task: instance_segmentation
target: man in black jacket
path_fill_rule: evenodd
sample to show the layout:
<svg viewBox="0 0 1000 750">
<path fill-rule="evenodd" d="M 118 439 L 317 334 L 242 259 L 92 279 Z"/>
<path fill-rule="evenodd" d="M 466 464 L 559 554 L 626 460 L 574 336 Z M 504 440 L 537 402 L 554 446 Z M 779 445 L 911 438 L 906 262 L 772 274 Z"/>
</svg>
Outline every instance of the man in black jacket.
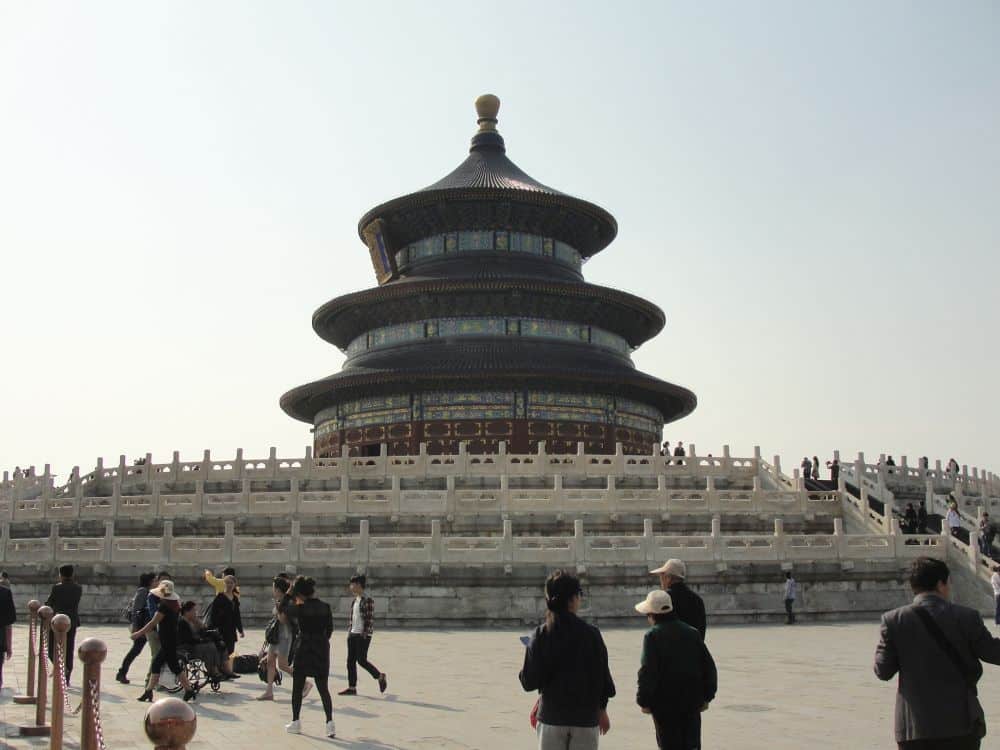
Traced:
<svg viewBox="0 0 1000 750">
<path fill-rule="evenodd" d="M 59 568 L 60 582 L 54 585 L 45 604 L 53 609 L 54 614 L 66 614 L 70 620 L 70 628 L 67 632 L 66 637 L 65 672 L 68 686 L 73 666 L 76 632 L 80 624 L 79 605 L 82 595 L 82 587 L 73 580 L 74 570 L 73 565 L 64 565 Z M 53 639 L 50 638 L 48 647 L 49 659 L 54 661 L 53 648 Z"/>
<path fill-rule="evenodd" d="M 686 585 L 686 566 L 684 562 L 678 559 L 669 559 L 663 566 L 649 572 L 659 576 L 662 589 L 670 594 L 674 613 L 683 622 L 689 625 L 699 632 L 704 641 L 707 628 L 705 606 L 701 597 Z"/>
<path fill-rule="evenodd" d="M 646 615 L 651 628 L 645 635 L 638 678 L 637 702 L 643 712 L 653 716 L 658 748 L 662 750 L 696 750 L 701 747 L 701 714 L 715 697 L 717 690 L 717 672 L 714 661 L 696 630 L 678 619 L 669 594 L 659 589 L 649 592 L 646 599 L 635 606 L 636 611 Z"/>
<path fill-rule="evenodd" d="M 16 610 L 11 589 L 6 586 L 0 586 L 0 690 L 3 685 L 3 663 L 12 658 L 13 642 L 13 625 L 16 620 Z"/>
</svg>

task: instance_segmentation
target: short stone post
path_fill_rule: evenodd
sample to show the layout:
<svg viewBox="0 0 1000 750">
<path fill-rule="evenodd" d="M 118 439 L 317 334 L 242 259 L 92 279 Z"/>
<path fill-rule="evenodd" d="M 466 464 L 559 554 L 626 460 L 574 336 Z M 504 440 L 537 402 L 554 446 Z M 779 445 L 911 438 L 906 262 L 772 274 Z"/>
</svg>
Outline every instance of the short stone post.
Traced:
<svg viewBox="0 0 1000 750">
<path fill-rule="evenodd" d="M 84 667 L 84 679 L 82 685 L 83 695 L 80 750 L 103 750 L 104 746 L 100 712 L 100 684 L 101 666 L 107 655 L 106 645 L 97 638 L 87 638 L 78 648 L 78 656 Z"/>
<path fill-rule="evenodd" d="M 144 729 L 146 736 L 154 746 L 155 750 L 184 750 L 195 735 L 197 724 L 196 713 L 190 705 L 176 698 L 165 698 L 157 701 L 147 710 L 144 720 Z"/>
<path fill-rule="evenodd" d="M 64 614 L 58 614 L 53 617 L 51 624 L 54 659 L 52 674 L 52 694 L 50 744 L 50 750 L 62 750 L 65 697 L 65 673 L 67 632 L 71 625 L 69 617 Z"/>
<path fill-rule="evenodd" d="M 357 551 L 357 563 L 356 568 L 358 573 L 365 573 L 367 570 L 369 559 L 370 524 L 368 519 L 363 519 L 360 521 Z"/>
<path fill-rule="evenodd" d="M 47 606 L 41 606 L 38 610 L 37 664 L 36 681 L 37 688 L 35 721 L 34 725 L 26 725 L 19 727 L 20 736 L 48 736 L 51 728 L 45 723 L 46 715 L 47 688 L 46 677 L 47 652 L 46 645 L 54 610 Z"/>
<path fill-rule="evenodd" d="M 35 688 L 36 667 L 35 642 L 35 634 L 38 627 L 38 611 L 42 605 L 38 600 L 32 600 L 28 602 L 29 620 L 28 660 L 27 689 L 26 694 L 14 696 L 14 704 L 25 705 L 31 705 L 36 703 Z"/>
</svg>

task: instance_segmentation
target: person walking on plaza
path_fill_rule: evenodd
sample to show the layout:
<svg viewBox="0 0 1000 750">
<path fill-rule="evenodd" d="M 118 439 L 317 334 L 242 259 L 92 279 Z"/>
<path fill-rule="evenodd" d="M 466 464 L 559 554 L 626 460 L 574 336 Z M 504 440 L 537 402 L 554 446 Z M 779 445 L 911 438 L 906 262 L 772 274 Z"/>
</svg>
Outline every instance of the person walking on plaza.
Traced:
<svg viewBox="0 0 1000 750">
<path fill-rule="evenodd" d="M 913 560 L 909 583 L 915 596 L 913 603 L 887 612 L 882 616 L 880 638 L 875 654 L 874 671 L 879 679 L 887 681 L 899 674 L 895 711 L 895 737 L 900 750 L 977 750 L 986 731 L 985 715 L 977 697 L 976 685 L 983 672 L 981 661 L 1000 665 L 1000 640 L 989 635 L 979 611 L 950 602 L 950 571 L 943 561 L 925 557 Z"/>
<path fill-rule="evenodd" d="M 609 667 L 607 650 L 599 629 L 577 617 L 583 594 L 579 579 L 558 569 L 548 577 L 545 584 L 546 622 L 537 628 L 527 645 L 519 680 L 525 691 L 538 691 L 540 695 L 537 706 L 537 732 L 539 750 L 596 750 L 600 736 L 610 732 L 610 722 L 607 712 L 607 703 L 616 693 Z"/>
<path fill-rule="evenodd" d="M 235 577 L 230 574 L 225 576 L 223 580 L 224 590 L 216 595 L 209 608 L 209 620 L 211 627 L 221 634 L 227 650 L 227 662 L 225 669 L 227 675 L 237 676 L 233 669 L 232 659 L 235 653 L 235 645 L 238 639 L 245 635 L 242 623 L 239 597 L 235 594 L 237 583 Z"/>
<path fill-rule="evenodd" d="M 797 597 L 797 583 L 790 571 L 786 572 L 786 579 L 784 585 L 784 603 L 786 614 L 786 624 L 794 624 L 796 620 L 793 609 L 795 601 Z"/>
<path fill-rule="evenodd" d="M 156 592 L 161 581 L 173 579 L 168 571 L 161 571 L 155 577 L 153 581 L 146 601 L 147 613 L 148 618 L 151 619 L 156 615 L 159 606 L 160 600 Z M 156 657 L 160 649 L 159 636 L 156 627 L 147 631 L 145 637 L 149 645 L 150 653 L 150 666 L 146 676 L 147 683 L 149 678 L 152 673 L 152 664 Z"/>
<path fill-rule="evenodd" d="M 638 680 L 637 702 L 644 714 L 652 714 L 657 745 L 662 750 L 697 750 L 701 748 L 701 713 L 707 709 L 717 692 L 717 669 L 712 657 L 698 632 L 680 620 L 674 611 L 671 596 L 663 590 L 652 590 L 645 600 L 635 605 L 635 611 L 645 615 L 651 627 L 644 636 Z"/>
<path fill-rule="evenodd" d="M 142 573 L 139 578 L 139 583 L 130 606 L 130 632 L 134 632 L 144 627 L 150 618 L 147 606 L 147 599 L 155 577 L 154 573 Z M 144 637 L 133 641 L 131 648 L 124 658 L 116 675 L 116 680 L 122 684 L 130 684 L 127 674 L 132 663 L 141 652 L 148 640 Z"/>
<path fill-rule="evenodd" d="M 347 663 L 348 687 L 338 693 L 341 695 L 356 695 L 358 664 L 364 669 L 377 681 L 380 693 L 384 693 L 387 687 L 387 675 L 368 661 L 367 656 L 373 635 L 374 625 L 374 600 L 365 594 L 366 576 L 362 575 L 351 576 L 349 585 L 351 593 L 356 597 L 352 602 L 347 647 Z"/>
<path fill-rule="evenodd" d="M 0 691 L 3 686 L 3 667 L 5 661 L 12 659 L 13 655 L 13 626 L 16 621 L 16 609 L 13 599 L 13 594 L 10 586 L 0 586 Z"/>
<path fill-rule="evenodd" d="M 289 606 L 286 611 L 288 618 L 297 624 L 299 631 L 299 642 L 294 657 L 292 695 L 292 722 L 286 725 L 286 731 L 295 734 L 301 733 L 300 711 L 307 677 L 312 677 L 321 698 L 326 718 L 326 735 L 331 738 L 335 737 L 332 697 L 329 690 L 330 641 L 333 631 L 333 616 L 330 606 L 316 597 L 314 579 L 300 576 L 294 580 L 291 591 L 295 603 Z"/>
<path fill-rule="evenodd" d="M 279 670 L 291 676 L 293 672 L 292 664 L 294 643 L 296 636 L 295 627 L 286 614 L 288 606 L 293 603 L 290 594 L 292 580 L 288 574 L 281 573 L 272 580 L 272 594 L 275 602 L 273 610 L 272 620 L 265 632 L 266 639 L 270 631 L 271 637 L 267 642 L 266 657 L 266 690 L 256 700 L 265 701 L 274 699 L 274 684 L 277 680 Z M 303 695 L 307 695 L 312 685 L 307 683 Z"/>
<path fill-rule="evenodd" d="M 64 565 L 59 568 L 60 581 L 53 586 L 45 604 L 52 608 L 54 614 L 66 614 L 70 620 L 70 627 L 66 634 L 65 667 L 66 684 L 69 685 L 74 662 L 76 632 L 80 624 L 79 606 L 82 595 L 82 587 L 73 580 L 75 568 L 71 565 Z M 49 638 L 48 643 L 48 650 L 49 660 L 54 662 L 54 639 Z"/>
<path fill-rule="evenodd" d="M 673 610 L 679 619 L 697 630 L 701 636 L 705 638 L 707 627 L 705 606 L 701 597 L 686 585 L 686 566 L 684 562 L 678 559 L 670 559 L 661 567 L 651 571 L 650 574 L 658 575 L 662 589 L 671 595 Z"/>
<path fill-rule="evenodd" d="M 175 591 L 173 582 L 169 580 L 161 580 L 154 592 L 158 602 L 156 613 L 144 627 L 130 634 L 133 641 L 144 637 L 155 629 L 158 633 L 159 650 L 152 662 L 148 679 L 144 691 L 138 700 L 142 702 L 152 702 L 153 692 L 159 684 L 160 674 L 165 665 L 177 678 L 184 690 L 183 699 L 188 702 L 195 696 L 178 656 L 178 635 L 180 612 L 180 599 Z"/>
</svg>

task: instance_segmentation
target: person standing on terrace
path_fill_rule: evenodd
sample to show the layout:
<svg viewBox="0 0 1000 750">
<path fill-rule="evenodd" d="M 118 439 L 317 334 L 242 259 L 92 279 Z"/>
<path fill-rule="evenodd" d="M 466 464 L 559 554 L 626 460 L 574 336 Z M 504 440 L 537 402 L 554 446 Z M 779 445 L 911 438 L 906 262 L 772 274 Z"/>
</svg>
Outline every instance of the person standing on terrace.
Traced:
<svg viewBox="0 0 1000 750">
<path fill-rule="evenodd" d="M 662 589 L 671 595 L 673 609 L 679 619 L 697 630 L 704 640 L 707 629 L 705 605 L 701 597 L 686 585 L 686 566 L 684 562 L 678 559 L 670 559 L 662 566 L 649 572 L 658 575 Z"/>
<path fill-rule="evenodd" d="M 961 518 L 957 508 L 957 504 L 951 503 L 946 515 L 946 522 L 952 536 L 957 538 L 959 529 L 961 529 Z"/>
<path fill-rule="evenodd" d="M 839 480 L 840 464 L 838 459 L 835 458 L 831 461 L 827 461 L 826 464 L 830 471 L 830 478 L 833 483 L 837 484 Z"/>
<path fill-rule="evenodd" d="M 684 463 L 683 459 L 686 455 L 684 445 L 682 441 L 678 441 L 677 445 L 674 450 L 673 454 L 675 457 L 679 457 L 678 460 L 675 460 L 675 464 L 679 465 L 683 465 Z"/>
<path fill-rule="evenodd" d="M 811 475 L 812 468 L 812 464 L 810 460 L 807 456 L 804 456 L 800 464 L 803 479 L 809 479 Z"/>
</svg>

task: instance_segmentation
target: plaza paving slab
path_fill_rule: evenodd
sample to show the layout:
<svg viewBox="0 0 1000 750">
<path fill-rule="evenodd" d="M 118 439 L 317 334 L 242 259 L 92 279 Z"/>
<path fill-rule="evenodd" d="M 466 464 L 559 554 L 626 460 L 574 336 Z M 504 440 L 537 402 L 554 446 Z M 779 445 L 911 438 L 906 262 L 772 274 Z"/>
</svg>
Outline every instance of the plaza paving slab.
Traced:
<svg viewBox="0 0 1000 750">
<path fill-rule="evenodd" d="M 334 697 L 337 739 L 325 739 L 321 704 L 314 693 L 306 700 L 302 715 L 304 735 L 295 738 L 283 732 L 290 715 L 289 686 L 277 687 L 275 703 L 256 701 L 263 685 L 252 675 L 224 684 L 221 693 L 202 692 L 197 701 L 198 731 L 190 748 L 309 747 L 329 746 L 367 750 L 505 750 L 537 746 L 527 718 L 535 697 L 522 691 L 516 677 L 524 654 L 517 637 L 527 631 L 507 630 L 410 631 L 384 630 L 375 633 L 370 659 L 389 674 L 389 690 L 380 696 L 374 681 L 362 670 L 359 697 Z M 720 671 L 720 693 L 704 717 L 704 747 L 738 750 L 820 748 L 892 748 L 891 721 L 895 683 L 882 683 L 873 676 L 871 663 L 878 632 L 877 623 L 855 624 L 744 625 L 709 628 L 708 641 Z M 651 723 L 635 705 L 635 684 L 643 627 L 611 628 L 604 631 L 619 695 L 608 705 L 613 729 L 601 742 L 601 748 L 655 748 Z M 112 626 L 82 627 L 78 638 L 100 637 L 111 649 L 102 673 L 102 712 L 108 750 L 151 747 L 140 729 L 146 706 L 134 700 L 142 690 L 138 684 L 123 686 L 114 681 L 115 670 L 128 644 L 124 629 Z M 0 746 L 14 750 L 48 747 L 48 740 L 19 738 L 16 726 L 33 719 L 34 708 L 12 704 L 11 696 L 24 687 L 26 628 L 20 625 L 15 631 L 16 657 L 6 665 L 0 708 Z M 982 747 L 1000 747 L 1000 668 L 987 667 L 979 692 L 988 716 L 996 728 Z M 332 691 L 344 688 L 345 637 L 338 633 L 333 642 Z M 66 748 L 79 748 L 79 716 L 67 718 Z M 238 651 L 249 652 L 262 640 L 261 631 L 253 631 Z M 149 658 L 145 652 L 131 669 L 135 680 L 145 671 Z M 71 705 L 79 703 L 79 688 L 71 687 Z"/>
</svg>

